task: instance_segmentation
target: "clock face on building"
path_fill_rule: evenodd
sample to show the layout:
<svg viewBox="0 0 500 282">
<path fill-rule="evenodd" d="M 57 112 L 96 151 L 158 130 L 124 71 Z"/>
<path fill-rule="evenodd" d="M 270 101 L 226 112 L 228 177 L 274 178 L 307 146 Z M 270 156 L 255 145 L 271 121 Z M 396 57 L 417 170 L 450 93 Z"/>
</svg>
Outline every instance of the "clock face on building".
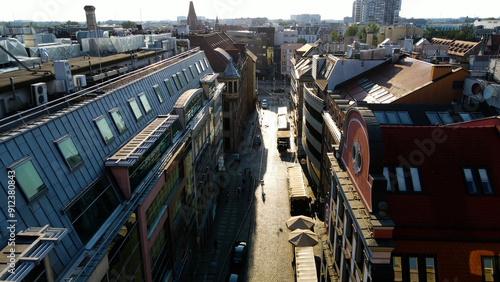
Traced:
<svg viewBox="0 0 500 282">
<path fill-rule="evenodd" d="M 353 165 L 353 169 L 356 174 L 357 174 L 361 171 L 362 165 L 362 156 L 361 151 L 360 144 L 358 140 L 355 140 L 355 142 L 353 142 L 351 149 L 351 156 Z"/>
</svg>

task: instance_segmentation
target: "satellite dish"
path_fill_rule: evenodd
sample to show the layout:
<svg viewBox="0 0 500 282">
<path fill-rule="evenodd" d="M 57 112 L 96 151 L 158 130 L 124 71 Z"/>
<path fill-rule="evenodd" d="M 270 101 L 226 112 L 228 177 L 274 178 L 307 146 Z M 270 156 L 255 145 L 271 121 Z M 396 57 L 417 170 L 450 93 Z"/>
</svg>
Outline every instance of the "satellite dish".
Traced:
<svg viewBox="0 0 500 282">
<path fill-rule="evenodd" d="M 489 86 L 484 90 L 483 97 L 485 100 L 489 99 L 494 96 L 496 97 L 497 95 L 496 90 L 491 86 Z"/>
</svg>

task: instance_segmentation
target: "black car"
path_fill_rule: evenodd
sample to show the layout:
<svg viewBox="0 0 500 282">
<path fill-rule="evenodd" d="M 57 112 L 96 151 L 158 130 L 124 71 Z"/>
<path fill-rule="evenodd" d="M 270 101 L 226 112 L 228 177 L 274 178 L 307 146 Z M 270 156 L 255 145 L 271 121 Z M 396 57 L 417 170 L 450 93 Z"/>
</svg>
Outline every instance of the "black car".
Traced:
<svg viewBox="0 0 500 282">
<path fill-rule="evenodd" d="M 243 266 L 246 260 L 247 254 L 247 243 L 245 242 L 237 242 L 234 246 L 232 251 L 232 255 L 231 264 L 234 267 L 239 267 Z"/>
<path fill-rule="evenodd" d="M 256 135 L 254 139 L 254 145 L 256 146 L 260 146 L 261 144 L 261 140 L 260 135 Z"/>
</svg>

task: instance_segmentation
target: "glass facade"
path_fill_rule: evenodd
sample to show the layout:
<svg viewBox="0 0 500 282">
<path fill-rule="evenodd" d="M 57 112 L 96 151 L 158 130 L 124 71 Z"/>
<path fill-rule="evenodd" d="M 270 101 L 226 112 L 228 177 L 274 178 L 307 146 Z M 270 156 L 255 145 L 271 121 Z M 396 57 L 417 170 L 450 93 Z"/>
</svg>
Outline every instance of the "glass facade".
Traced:
<svg viewBox="0 0 500 282">
<path fill-rule="evenodd" d="M 118 108 L 117 108 L 110 110 L 110 114 L 114 122 L 117 129 L 120 134 L 127 130 L 127 127 L 121 114 Z"/>
<path fill-rule="evenodd" d="M 171 251 L 169 247 L 169 234 L 167 220 L 165 224 L 155 240 L 151 248 L 150 257 L 151 264 L 152 268 L 152 275 L 153 281 L 167 281 L 172 272 L 171 260 L 170 259 L 171 255 Z"/>
<path fill-rule="evenodd" d="M 120 203 L 119 199 L 114 191 L 110 182 L 106 176 L 105 176 L 100 179 L 82 194 L 65 212 L 65 213 L 83 244 L 86 244 L 99 229 Z"/>
<path fill-rule="evenodd" d="M 36 195 L 44 190 L 46 187 L 33 164 L 30 158 L 26 158 L 11 167 L 11 170 L 15 172 L 15 178 L 17 183 L 22 190 L 26 196 L 28 200 L 32 199 Z"/>
<path fill-rule="evenodd" d="M 106 118 L 105 120 L 104 116 L 100 116 L 94 120 L 105 143 L 106 144 L 107 144 L 113 140 L 114 140 L 114 136 L 108 124 Z"/>
<path fill-rule="evenodd" d="M 75 169 L 77 167 L 81 164 L 83 163 L 82 157 L 80 155 L 78 151 L 71 138 L 68 134 L 67 136 L 64 137 L 56 141 L 56 142 L 61 153 L 70 169 L 71 170 Z"/>
<path fill-rule="evenodd" d="M 138 227 L 136 214 L 132 213 L 128 220 L 122 227 L 112 242 L 108 247 L 108 251 L 109 269 L 102 281 L 144 281 L 143 264 L 142 260 Z"/>
<path fill-rule="evenodd" d="M 185 110 L 185 121 L 187 125 L 192 118 L 198 111 L 201 107 L 203 102 L 202 95 L 202 93 L 199 93 L 191 100 Z"/>
<path fill-rule="evenodd" d="M 144 92 L 138 95 L 138 96 L 141 102 L 146 113 L 147 114 L 151 112 L 151 107 L 147 98 L 147 97 Z"/>
<path fill-rule="evenodd" d="M 149 236 L 152 232 L 156 224 L 159 220 L 166 210 L 167 206 L 167 202 L 173 189 L 177 186 L 180 181 L 182 177 L 182 166 L 178 166 L 178 167 L 168 174 L 166 172 L 166 179 L 165 183 L 151 204 L 146 211 L 146 215 L 147 229 Z"/>
</svg>

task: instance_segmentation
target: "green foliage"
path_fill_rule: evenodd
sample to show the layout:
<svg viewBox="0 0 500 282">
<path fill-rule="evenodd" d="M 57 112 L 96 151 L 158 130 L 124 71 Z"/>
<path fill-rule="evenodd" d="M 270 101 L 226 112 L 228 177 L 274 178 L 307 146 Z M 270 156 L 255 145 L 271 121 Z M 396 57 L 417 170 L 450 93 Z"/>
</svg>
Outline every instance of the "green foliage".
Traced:
<svg viewBox="0 0 500 282">
<path fill-rule="evenodd" d="M 472 41 L 476 41 L 475 36 L 474 27 L 469 24 L 464 24 L 460 26 L 459 30 L 449 30 L 445 31 L 443 30 L 439 30 L 435 27 L 431 25 L 426 27 L 424 31 L 424 37 L 428 39 L 437 38 L 442 38 L 455 40 Z"/>
<path fill-rule="evenodd" d="M 367 37 L 367 33 L 371 32 L 372 34 L 373 32 L 373 40 L 372 44 L 375 45 L 379 44 L 378 43 L 378 39 L 377 35 L 379 32 L 380 28 L 377 24 L 373 23 L 369 23 L 365 25 L 355 34 L 360 38 L 360 41 L 366 43 Z"/>
<path fill-rule="evenodd" d="M 286 21 L 283 21 L 278 23 L 280 24 L 278 25 L 283 26 L 287 26 L 290 24 Z"/>
<path fill-rule="evenodd" d="M 333 42 L 338 42 L 340 41 L 340 37 L 337 30 L 333 30 L 330 34 L 331 40 Z"/>
<path fill-rule="evenodd" d="M 353 25 L 349 26 L 346 30 L 346 31 L 345 35 L 348 36 L 355 36 L 358 32 L 359 30 L 357 26 L 356 25 Z"/>
<path fill-rule="evenodd" d="M 123 28 L 135 28 L 137 27 L 137 23 L 132 21 L 124 21 L 126 22 L 122 22 L 122 24 L 121 24 Z"/>
<path fill-rule="evenodd" d="M 66 23 L 66 25 L 71 25 L 78 26 L 81 24 L 77 23 L 79 22 L 73 21 L 68 20 Z"/>
<path fill-rule="evenodd" d="M 297 41 L 297 43 L 306 44 L 307 43 L 306 39 L 302 38 L 299 38 Z"/>
</svg>

